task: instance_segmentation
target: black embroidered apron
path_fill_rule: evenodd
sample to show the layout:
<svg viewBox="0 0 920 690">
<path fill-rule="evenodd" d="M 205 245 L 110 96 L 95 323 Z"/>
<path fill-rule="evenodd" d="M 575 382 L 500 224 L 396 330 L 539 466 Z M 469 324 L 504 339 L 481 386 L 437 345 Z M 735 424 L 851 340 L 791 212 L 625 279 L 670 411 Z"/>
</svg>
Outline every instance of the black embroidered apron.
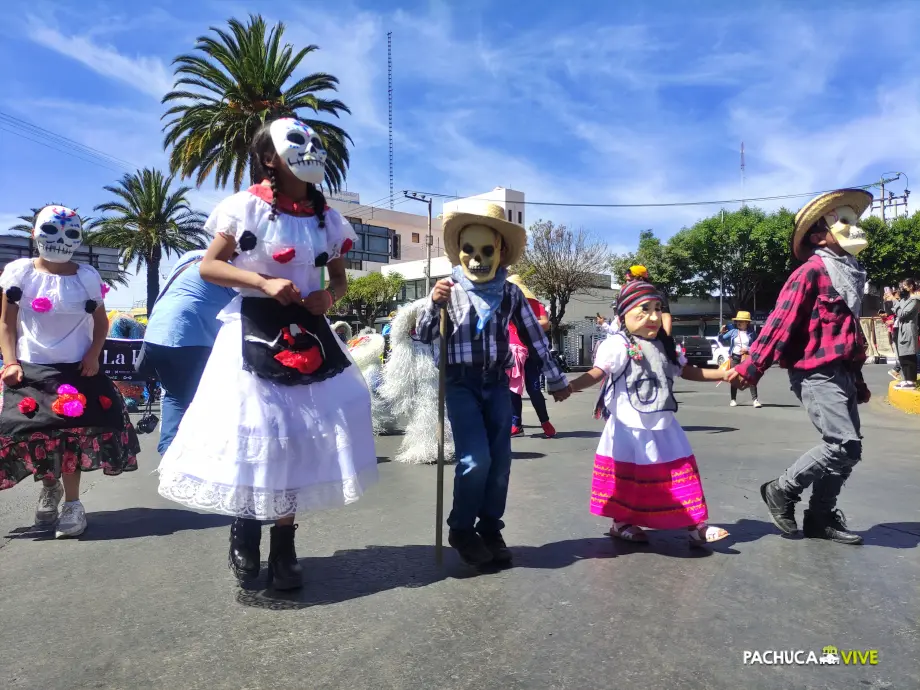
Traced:
<svg viewBox="0 0 920 690">
<path fill-rule="evenodd" d="M 325 316 L 312 315 L 302 304 L 283 305 L 271 298 L 243 297 L 241 306 L 243 370 L 282 385 L 307 385 L 330 378 L 341 372 L 352 363 L 342 349 Z"/>
</svg>

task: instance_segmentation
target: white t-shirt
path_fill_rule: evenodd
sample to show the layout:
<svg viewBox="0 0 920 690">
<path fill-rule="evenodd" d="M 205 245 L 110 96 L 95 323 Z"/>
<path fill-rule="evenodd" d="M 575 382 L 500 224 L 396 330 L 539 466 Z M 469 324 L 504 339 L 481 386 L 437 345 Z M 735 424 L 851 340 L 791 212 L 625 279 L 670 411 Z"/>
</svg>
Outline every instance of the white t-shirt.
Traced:
<svg viewBox="0 0 920 690">
<path fill-rule="evenodd" d="M 746 330 L 743 331 L 738 329 L 735 334 L 732 354 L 739 355 L 741 354 L 742 350 L 749 350 L 751 342 L 750 332 Z"/>
<path fill-rule="evenodd" d="M 80 264 L 76 274 L 69 276 L 51 274 L 37 270 L 32 259 L 24 258 L 9 263 L 0 277 L 0 285 L 10 301 L 16 296 L 14 287 L 22 292 L 16 302 L 19 308 L 17 335 L 17 359 L 29 363 L 40 364 L 80 363 L 92 344 L 93 328 L 92 310 L 103 304 L 101 277 L 92 266 Z M 41 310 L 50 304 L 50 309 Z"/>
</svg>

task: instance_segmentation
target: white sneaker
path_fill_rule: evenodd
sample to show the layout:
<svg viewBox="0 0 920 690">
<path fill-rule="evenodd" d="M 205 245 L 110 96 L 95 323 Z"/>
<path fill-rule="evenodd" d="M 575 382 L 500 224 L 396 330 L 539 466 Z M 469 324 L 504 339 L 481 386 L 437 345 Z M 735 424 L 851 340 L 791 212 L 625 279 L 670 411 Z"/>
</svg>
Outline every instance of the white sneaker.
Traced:
<svg viewBox="0 0 920 690">
<path fill-rule="evenodd" d="M 900 373 L 893 369 L 889 369 L 887 373 L 892 378 L 897 381 L 901 380 L 901 377 Z"/>
<path fill-rule="evenodd" d="M 902 381 L 894 385 L 894 389 L 915 389 L 917 384 L 908 381 Z"/>
<path fill-rule="evenodd" d="M 760 400 L 754 400 L 753 403 L 753 407 L 756 408 L 761 408 L 762 406 L 762 404 L 758 401 Z"/>
<path fill-rule="evenodd" d="M 55 523 L 58 518 L 58 507 L 64 495 L 63 486 L 59 480 L 53 487 L 43 486 L 39 496 L 35 516 L 35 525 L 46 525 Z"/>
<path fill-rule="evenodd" d="M 735 400 L 731 400 L 730 403 L 730 407 L 735 407 L 737 406 L 737 402 Z"/>
<path fill-rule="evenodd" d="M 71 537 L 75 537 L 81 535 L 85 530 L 87 525 L 86 520 L 85 510 L 81 502 L 77 501 L 65 502 L 62 507 L 55 534 L 56 538 Z"/>
</svg>

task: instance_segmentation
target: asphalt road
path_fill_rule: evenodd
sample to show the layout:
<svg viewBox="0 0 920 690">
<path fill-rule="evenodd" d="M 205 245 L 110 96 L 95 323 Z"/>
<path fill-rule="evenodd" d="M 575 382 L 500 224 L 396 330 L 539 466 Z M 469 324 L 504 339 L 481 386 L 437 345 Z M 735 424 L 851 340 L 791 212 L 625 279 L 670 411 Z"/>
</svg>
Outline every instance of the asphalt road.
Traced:
<svg viewBox="0 0 920 690">
<path fill-rule="evenodd" d="M 226 567 L 228 518 L 188 512 L 157 497 L 155 439 L 146 436 L 140 471 L 116 478 L 88 475 L 83 498 L 91 525 L 80 540 L 56 541 L 31 526 L 38 488 L 29 481 L 0 494 L 0 687 L 2 689 L 138 688 L 486 689 L 551 688 L 773 689 L 920 688 L 920 459 L 917 448 L 920 422 L 886 406 L 884 366 L 866 369 L 877 399 L 863 407 L 865 450 L 839 504 L 866 542 L 861 548 L 780 536 L 766 517 L 757 488 L 817 441 L 816 433 L 789 391 L 784 374 L 774 369 L 761 386 L 762 410 L 750 408 L 748 392 L 740 393 L 741 407 L 729 409 L 727 387 L 681 382 L 679 419 L 689 434 L 701 467 L 712 520 L 733 535 L 702 555 L 688 550 L 685 534 L 657 533 L 649 546 L 622 545 L 603 535 L 608 523 L 588 513 L 590 473 L 600 424 L 591 415 L 595 390 L 550 407 L 559 438 L 517 438 L 505 536 L 516 553 L 516 568 L 473 577 L 449 551 L 442 569 L 433 563 L 435 469 L 387 463 L 400 438 L 379 439 L 381 481 L 357 505 L 301 519 L 297 547 L 308 578 L 303 591 L 286 595 L 239 589 Z M 820 652 L 828 644 L 843 650 L 877 650 L 878 665 L 745 665 L 744 651 L 797 650 Z"/>
</svg>

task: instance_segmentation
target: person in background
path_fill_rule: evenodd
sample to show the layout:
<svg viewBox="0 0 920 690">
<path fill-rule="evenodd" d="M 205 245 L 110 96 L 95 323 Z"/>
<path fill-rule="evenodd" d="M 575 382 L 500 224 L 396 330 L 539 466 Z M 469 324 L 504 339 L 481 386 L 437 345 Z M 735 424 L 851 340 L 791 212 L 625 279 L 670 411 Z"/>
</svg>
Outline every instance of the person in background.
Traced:
<svg viewBox="0 0 920 690">
<path fill-rule="evenodd" d="M 884 309 L 882 314 L 887 314 L 885 321 L 889 331 L 890 344 L 895 354 L 895 362 L 893 367 L 886 372 L 895 380 L 901 380 L 901 367 L 897 357 L 898 322 L 894 312 L 894 307 L 901 297 L 891 287 L 885 287 L 883 297 L 883 303 Z"/>
<path fill-rule="evenodd" d="M 526 357 L 523 368 L 523 381 L 531 403 L 536 412 L 545 436 L 550 439 L 556 435 L 556 430 L 550 422 L 545 399 L 542 393 L 540 381 L 542 366 L 541 360 L 534 352 L 528 351 Z M 535 296 L 524 284 L 519 275 L 515 274 L 508 277 L 507 280 L 520 288 L 536 318 L 537 322 L 544 332 L 549 332 L 550 324 L 545 308 Z M 523 409 L 523 403 L 521 395 L 512 391 L 512 407 L 513 411 L 511 435 L 518 436 L 523 435 L 522 413 Z M 515 323 L 509 323 L 509 336 L 511 345 L 524 347 L 519 339 Z"/>
<path fill-rule="evenodd" d="M 917 361 L 918 339 L 918 316 L 920 312 L 920 294 L 917 283 L 912 279 L 905 279 L 901 285 L 901 299 L 894 304 L 894 311 L 897 321 L 897 353 L 903 380 L 894 386 L 899 389 L 913 389 L 917 387 Z"/>
<path fill-rule="evenodd" d="M 181 256 L 151 310 L 144 338 L 144 362 L 141 366 L 149 371 L 163 385 L 160 438 L 157 449 L 161 455 L 165 453 L 175 436 L 182 418 L 192 401 L 208 360 L 221 324 L 216 317 L 236 294 L 234 290 L 205 281 L 200 274 L 200 263 L 205 254 L 204 250 L 187 252 Z"/>
<path fill-rule="evenodd" d="M 733 320 L 733 324 L 731 328 L 727 325 L 723 327 L 719 335 L 719 341 L 729 347 L 732 368 L 736 366 L 748 357 L 750 348 L 757 336 L 756 331 L 751 324 L 751 313 L 746 311 L 739 311 Z M 754 408 L 761 408 L 756 385 L 750 386 Z M 730 396 L 730 407 L 737 407 L 737 388 L 732 385 Z"/>
</svg>

